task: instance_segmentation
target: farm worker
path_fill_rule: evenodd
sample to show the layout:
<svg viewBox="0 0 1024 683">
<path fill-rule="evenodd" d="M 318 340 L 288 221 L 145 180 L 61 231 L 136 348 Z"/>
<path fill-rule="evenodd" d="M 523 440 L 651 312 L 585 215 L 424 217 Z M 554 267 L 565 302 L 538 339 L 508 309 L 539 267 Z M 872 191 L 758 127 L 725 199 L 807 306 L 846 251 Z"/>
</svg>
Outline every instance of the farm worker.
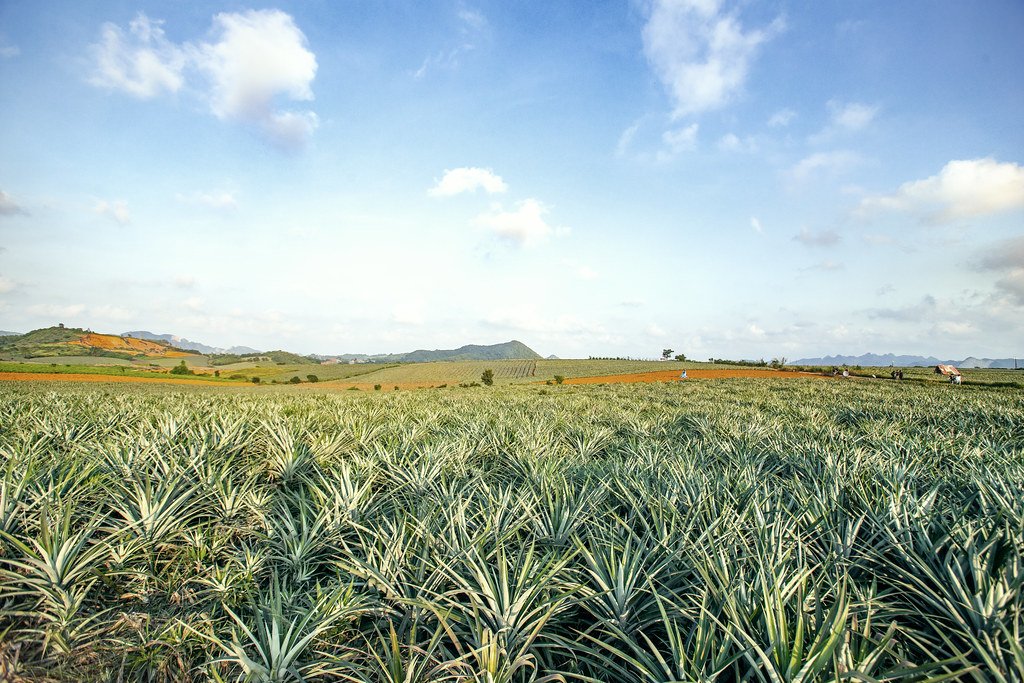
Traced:
<svg viewBox="0 0 1024 683">
<path fill-rule="evenodd" d="M 687 374 L 686 370 L 683 370 L 680 376 L 680 379 L 685 379 L 687 378 Z"/>
<path fill-rule="evenodd" d="M 842 375 L 844 378 L 848 378 L 849 377 L 849 373 L 848 370 L 844 369 L 842 373 Z"/>
</svg>

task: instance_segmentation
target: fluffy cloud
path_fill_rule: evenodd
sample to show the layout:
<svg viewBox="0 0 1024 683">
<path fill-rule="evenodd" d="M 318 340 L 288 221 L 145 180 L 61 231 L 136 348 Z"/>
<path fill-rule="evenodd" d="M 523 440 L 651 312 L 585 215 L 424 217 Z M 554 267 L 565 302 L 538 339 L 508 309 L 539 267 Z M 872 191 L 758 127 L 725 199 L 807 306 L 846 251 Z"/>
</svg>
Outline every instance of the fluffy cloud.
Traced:
<svg viewBox="0 0 1024 683">
<path fill-rule="evenodd" d="M 164 92 L 177 92 L 184 84 L 183 72 L 187 63 L 186 50 L 168 41 L 161 27 L 163 22 L 150 20 L 145 14 L 140 13 L 129 25 L 128 34 L 112 23 L 102 25 L 100 42 L 91 47 L 96 64 L 96 71 L 90 81 L 94 85 L 113 90 L 121 90 L 140 98 L 152 98 Z"/>
<path fill-rule="evenodd" d="M 750 225 L 753 230 L 758 233 L 763 233 L 763 226 L 760 220 L 756 216 L 751 216 L 750 221 Z"/>
<path fill-rule="evenodd" d="M 121 225 L 125 225 L 129 224 L 131 220 L 126 201 L 122 200 L 108 201 L 102 200 L 98 200 L 93 207 L 93 211 L 99 215 L 106 217 Z"/>
<path fill-rule="evenodd" d="M 190 84 L 207 99 L 211 112 L 218 118 L 255 126 L 272 142 L 284 148 L 295 148 L 305 143 L 319 124 L 315 112 L 279 109 L 278 100 L 308 101 L 313 99 L 311 84 L 317 72 L 316 56 L 307 48 L 305 37 L 288 14 L 277 10 L 250 10 L 242 13 L 219 13 L 213 19 L 214 42 L 174 44 L 166 38 L 160 21 L 152 21 L 142 12 L 131 22 L 127 33 L 114 24 L 103 24 L 100 42 L 92 47 L 96 68 L 90 82 L 97 86 L 126 92 L 140 98 L 152 98 L 165 92 L 174 93 L 186 86 L 186 76 L 197 74 L 205 78 Z"/>
<path fill-rule="evenodd" d="M 502 193 L 507 190 L 507 185 L 500 176 L 494 174 L 492 170 L 473 167 L 461 167 L 454 169 L 446 169 L 442 178 L 428 192 L 429 196 L 442 197 L 452 196 L 466 192 L 472 192 L 478 189 L 482 189 L 489 194 Z"/>
<path fill-rule="evenodd" d="M 999 162 L 991 158 L 969 160 L 954 160 L 946 164 L 938 174 L 925 179 L 905 183 L 891 194 L 866 197 L 860 204 L 858 211 L 861 215 L 869 215 L 882 211 L 904 211 L 920 214 L 924 220 L 933 223 L 946 223 L 959 219 L 976 217 L 1024 208 L 1024 167 L 1012 162 Z"/>
<path fill-rule="evenodd" d="M 533 247 L 546 241 L 553 235 L 565 230 L 554 228 L 547 223 L 544 217 L 548 212 L 547 208 L 537 200 L 531 198 L 518 203 L 514 211 L 506 211 L 496 208 L 475 218 L 476 225 L 486 228 L 498 237 L 524 247 Z"/>
<path fill-rule="evenodd" d="M 8 194 L 0 189 L 0 216 L 9 215 L 26 214 L 25 210 Z"/>
<path fill-rule="evenodd" d="M 257 125 L 276 143 L 286 147 L 294 147 L 305 142 L 319 124 L 315 112 L 278 111 L 274 100 L 283 97 L 298 101 L 313 100 L 311 85 L 317 70 L 317 62 L 314 54 L 307 49 L 305 36 L 288 14 L 277 10 L 251 10 L 243 13 L 222 13 L 214 16 L 214 30 L 219 33 L 218 42 L 200 45 L 197 49 L 196 65 L 210 78 L 210 109 L 219 119 L 234 120 Z"/>
<path fill-rule="evenodd" d="M 750 65 L 760 45 L 780 31 L 783 25 L 780 19 L 764 29 L 745 31 L 734 12 L 724 11 L 721 0 L 654 0 L 650 6 L 648 21 L 642 30 L 645 55 L 659 78 L 668 90 L 674 105 L 673 115 L 678 118 L 723 107 L 745 84 Z"/>
<path fill-rule="evenodd" d="M 14 290 L 17 285 L 13 280 L 5 276 L 0 275 L 0 294 L 5 294 L 10 292 Z"/>
<path fill-rule="evenodd" d="M 26 309 L 29 314 L 42 317 L 68 318 L 77 316 L 81 314 L 86 310 L 86 306 L 82 304 L 61 305 L 53 304 L 35 304 Z"/>
<path fill-rule="evenodd" d="M 826 230 L 818 232 L 813 232 L 804 227 L 798 235 L 794 236 L 793 240 L 809 247 L 821 247 L 825 248 L 837 245 L 842 239 L 840 234 L 834 230 Z"/>
</svg>

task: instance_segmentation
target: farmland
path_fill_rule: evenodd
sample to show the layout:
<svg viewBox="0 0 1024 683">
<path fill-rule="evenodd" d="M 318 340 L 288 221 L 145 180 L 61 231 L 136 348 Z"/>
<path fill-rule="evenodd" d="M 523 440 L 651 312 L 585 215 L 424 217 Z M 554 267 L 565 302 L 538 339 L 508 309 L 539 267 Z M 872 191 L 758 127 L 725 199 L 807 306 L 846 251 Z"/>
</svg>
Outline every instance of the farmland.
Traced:
<svg viewBox="0 0 1024 683">
<path fill-rule="evenodd" d="M 528 681 L 553 680 L 640 681 L 724 680 L 1021 680 L 1024 615 L 1024 396 L 1011 388 L 796 378 L 595 386 L 525 386 L 372 393 L 260 388 L 0 383 L 0 673 L 34 680 L 233 681 Z"/>
</svg>

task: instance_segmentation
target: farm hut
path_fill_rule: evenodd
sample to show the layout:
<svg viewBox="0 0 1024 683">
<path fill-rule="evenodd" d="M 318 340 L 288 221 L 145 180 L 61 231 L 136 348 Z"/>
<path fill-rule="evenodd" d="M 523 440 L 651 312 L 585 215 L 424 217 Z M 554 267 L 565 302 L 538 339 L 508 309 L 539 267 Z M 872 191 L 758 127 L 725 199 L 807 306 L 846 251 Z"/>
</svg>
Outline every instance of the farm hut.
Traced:
<svg viewBox="0 0 1024 683">
<path fill-rule="evenodd" d="M 960 376 L 961 372 L 955 367 L 951 365 L 940 364 L 935 366 L 934 370 L 935 374 L 940 374 L 946 376 Z"/>
</svg>

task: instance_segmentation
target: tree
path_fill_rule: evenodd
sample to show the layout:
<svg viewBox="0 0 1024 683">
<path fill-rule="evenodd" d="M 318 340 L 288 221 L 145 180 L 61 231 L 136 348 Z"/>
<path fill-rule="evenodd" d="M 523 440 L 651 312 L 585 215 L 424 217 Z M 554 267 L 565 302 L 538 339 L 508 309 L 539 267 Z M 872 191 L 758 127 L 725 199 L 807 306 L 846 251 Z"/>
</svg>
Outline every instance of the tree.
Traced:
<svg viewBox="0 0 1024 683">
<path fill-rule="evenodd" d="M 314 374 L 309 374 L 308 376 L 307 374 L 307 379 L 310 383 L 314 383 L 318 382 L 318 376 Z"/>
<path fill-rule="evenodd" d="M 686 361 L 686 355 L 681 353 L 674 356 L 675 360 L 678 361 L 683 362 L 681 361 Z"/>
<path fill-rule="evenodd" d="M 192 375 L 195 373 L 190 369 L 188 367 L 183 359 L 179 364 L 171 369 L 169 373 L 176 375 Z"/>
<path fill-rule="evenodd" d="M 481 380 L 484 385 L 489 386 L 493 385 L 494 377 L 492 369 L 486 369 L 481 376 Z"/>
<path fill-rule="evenodd" d="M 668 360 L 674 352 L 673 349 L 667 348 L 669 349 L 664 349 L 662 352 L 662 359 L 664 360 Z"/>
<path fill-rule="evenodd" d="M 293 376 L 289 381 L 290 383 L 295 384 L 301 383 L 301 379 L 297 376 Z"/>
<path fill-rule="evenodd" d="M 259 384 L 261 380 L 260 381 L 260 377 L 257 376 L 253 376 L 250 381 L 254 384 Z"/>
<path fill-rule="evenodd" d="M 561 385 L 564 381 L 564 376 L 560 375 L 554 375 L 554 379 L 555 383 Z"/>
</svg>

